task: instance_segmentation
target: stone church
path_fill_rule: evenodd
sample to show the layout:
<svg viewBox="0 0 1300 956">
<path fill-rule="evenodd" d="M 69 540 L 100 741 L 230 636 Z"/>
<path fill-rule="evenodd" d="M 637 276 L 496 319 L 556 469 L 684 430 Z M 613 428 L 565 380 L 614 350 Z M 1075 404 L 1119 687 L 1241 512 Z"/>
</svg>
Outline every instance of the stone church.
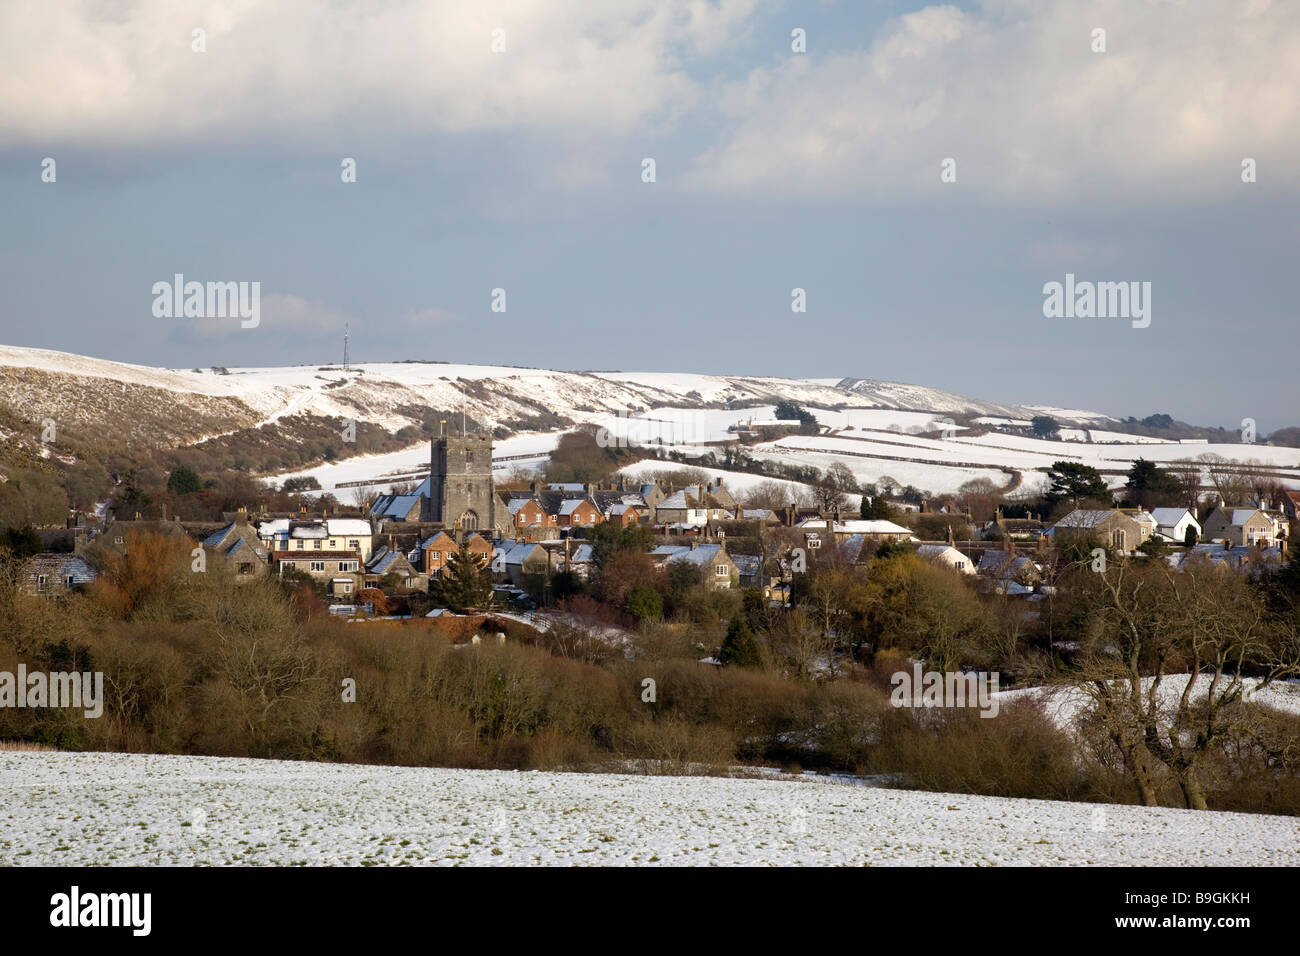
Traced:
<svg viewBox="0 0 1300 956">
<path fill-rule="evenodd" d="M 497 527 L 497 510 L 492 471 L 492 437 L 475 436 L 444 436 L 431 440 L 431 474 L 420 490 L 424 495 L 421 505 L 421 522 L 440 523 L 449 530 L 493 532 Z"/>
</svg>

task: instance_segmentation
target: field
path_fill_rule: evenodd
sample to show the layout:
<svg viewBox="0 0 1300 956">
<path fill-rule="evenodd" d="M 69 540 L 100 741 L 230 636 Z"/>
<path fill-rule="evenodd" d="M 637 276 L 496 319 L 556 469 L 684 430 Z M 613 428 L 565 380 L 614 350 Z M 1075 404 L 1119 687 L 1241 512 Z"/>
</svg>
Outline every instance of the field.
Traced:
<svg viewBox="0 0 1300 956">
<path fill-rule="evenodd" d="M 9 797 L 0 815 L 0 865 L 321 865 L 610 865 L 1178 865 L 1300 865 L 1300 821 L 1295 818 L 908 792 L 813 778 L 772 779 L 474 771 L 303 763 L 224 758 L 55 753 L 0 752 L 0 783 Z"/>
</svg>

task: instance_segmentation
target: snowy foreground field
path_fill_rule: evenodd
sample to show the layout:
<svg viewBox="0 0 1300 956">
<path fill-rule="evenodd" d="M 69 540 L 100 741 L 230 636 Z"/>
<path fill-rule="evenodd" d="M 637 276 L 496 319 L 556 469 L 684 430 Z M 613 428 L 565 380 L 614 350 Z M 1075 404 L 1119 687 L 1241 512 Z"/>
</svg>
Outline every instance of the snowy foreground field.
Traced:
<svg viewBox="0 0 1300 956">
<path fill-rule="evenodd" d="M 1300 865 L 1300 819 L 907 792 L 812 779 L 776 780 L 469 771 L 318 764 L 203 757 L 149 757 L 130 755 L 0 752 L 0 864 L 125 865 L 615 864 L 1060 865 Z"/>
</svg>

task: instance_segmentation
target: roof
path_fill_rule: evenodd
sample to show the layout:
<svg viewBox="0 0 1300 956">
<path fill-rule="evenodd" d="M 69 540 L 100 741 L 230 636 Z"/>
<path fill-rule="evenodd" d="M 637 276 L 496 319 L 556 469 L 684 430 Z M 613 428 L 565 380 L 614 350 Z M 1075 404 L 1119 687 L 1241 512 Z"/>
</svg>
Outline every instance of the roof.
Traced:
<svg viewBox="0 0 1300 956">
<path fill-rule="evenodd" d="M 1194 521 L 1187 508 L 1168 507 L 1152 508 L 1150 513 L 1155 519 L 1160 527 L 1174 527 L 1186 517 Z"/>
<path fill-rule="evenodd" d="M 328 533 L 333 536 L 370 536 L 372 531 L 369 521 L 364 519 L 346 518 L 327 519 Z"/>
<path fill-rule="evenodd" d="M 257 533 L 262 537 L 269 537 L 288 533 L 292 519 L 288 518 L 277 518 L 263 521 L 257 525 Z"/>
<path fill-rule="evenodd" d="M 694 548 L 687 546 L 660 545 L 650 552 L 651 555 L 664 557 L 665 563 L 683 561 L 702 566 L 706 566 L 712 563 L 722 550 L 721 544 L 702 544 Z"/>
<path fill-rule="evenodd" d="M 395 562 L 401 553 L 389 549 L 384 545 L 371 559 L 367 564 L 367 571 L 377 574 L 384 574 Z"/>
<path fill-rule="evenodd" d="M 31 556 L 23 565 L 24 570 L 32 580 L 41 575 L 53 576 L 62 581 L 71 576 L 73 585 L 93 583 L 97 574 L 80 555 L 66 553 L 41 553 Z"/>
<path fill-rule="evenodd" d="M 569 516 L 581 505 L 588 500 L 585 498 L 573 498 L 562 500 L 558 514 L 562 516 Z"/>
<path fill-rule="evenodd" d="M 405 518 L 416 507 L 420 505 L 422 496 L 415 494 L 408 494 L 404 495 L 382 495 L 372 505 L 370 510 L 372 515 L 379 517 L 398 517 Z"/>
<path fill-rule="evenodd" d="M 757 575 L 761 570 L 763 560 L 762 556 L 757 555 L 739 554 L 731 555 L 732 560 L 742 575 L 753 576 Z"/>
<path fill-rule="evenodd" d="M 834 523 L 833 532 L 839 533 L 871 535 L 891 534 L 912 535 L 912 530 L 890 521 L 881 519 L 854 519 Z M 796 527 L 812 530 L 825 529 L 828 523 L 826 519 L 816 518 L 808 518 L 797 523 Z"/>
<path fill-rule="evenodd" d="M 527 503 L 532 502 L 540 508 L 540 504 L 535 498 L 529 497 L 519 497 L 510 499 L 507 505 L 510 515 L 515 516 Z"/>
<path fill-rule="evenodd" d="M 990 549 L 982 552 L 977 568 L 978 572 L 987 574 L 991 573 L 1005 580 L 1017 577 L 1025 569 L 1036 570 L 1029 558 L 1024 556 L 1014 556 L 1003 550 Z"/>
<path fill-rule="evenodd" d="M 1113 509 L 1076 509 L 1058 521 L 1053 528 L 1082 528 L 1087 529 L 1096 528 L 1113 515 L 1123 515 L 1123 512 Z"/>
<path fill-rule="evenodd" d="M 691 509 L 698 508 L 698 503 L 684 491 L 678 491 L 663 499 L 656 507 L 660 509 Z"/>
<path fill-rule="evenodd" d="M 921 557 L 927 560 L 933 560 L 945 556 L 950 552 L 954 552 L 960 559 L 965 560 L 965 556 L 953 546 L 945 544 L 933 544 L 925 543 L 917 546 L 916 553 Z"/>
</svg>

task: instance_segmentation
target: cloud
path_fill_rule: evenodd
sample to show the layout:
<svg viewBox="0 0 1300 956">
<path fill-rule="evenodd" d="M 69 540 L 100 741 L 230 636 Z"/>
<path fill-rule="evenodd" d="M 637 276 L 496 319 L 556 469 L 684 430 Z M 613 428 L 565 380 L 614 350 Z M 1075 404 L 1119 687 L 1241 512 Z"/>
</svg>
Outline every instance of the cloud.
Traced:
<svg viewBox="0 0 1300 956">
<path fill-rule="evenodd" d="M 690 183 L 694 191 L 757 199 L 820 198 L 870 202 L 915 198 L 946 201 L 963 194 L 1001 202 L 1071 201 L 1079 203 L 1227 197 L 1244 188 L 1240 164 L 1246 156 L 1259 161 L 1260 181 L 1295 190 L 1300 172 L 1293 159 L 1300 144 L 1300 4 L 1220 0 L 1174 3 L 1109 0 L 1087 5 L 1023 0 L 989 0 L 970 13 L 953 6 L 929 6 L 892 21 L 866 50 L 785 56 L 724 87 L 720 99 L 722 129 L 716 141 L 693 159 Z M 957 160 L 957 183 L 940 183 L 940 163 L 949 156 Z M 1092 30 L 1106 30 L 1106 53 L 1092 52 Z"/>
<path fill-rule="evenodd" d="M 756 0 L 515 0 L 509 2 L 394 0 L 337 0 L 323 7 L 315 0 L 233 1 L 193 6 L 166 0 L 126 0 L 112 8 L 94 3 L 52 4 L 39 0 L 9 0 L 0 6 L 0 55 L 7 76 L 0 88 L 0 136 L 11 142 L 225 147 L 235 142 L 292 143 L 366 126 L 402 132 L 577 128 L 617 131 L 637 127 L 692 104 L 696 89 L 682 66 L 685 59 L 715 50 L 753 10 Z M 195 29 L 204 29 L 205 53 L 191 50 Z M 504 52 L 492 52 L 493 30 L 504 30 Z"/>
</svg>

